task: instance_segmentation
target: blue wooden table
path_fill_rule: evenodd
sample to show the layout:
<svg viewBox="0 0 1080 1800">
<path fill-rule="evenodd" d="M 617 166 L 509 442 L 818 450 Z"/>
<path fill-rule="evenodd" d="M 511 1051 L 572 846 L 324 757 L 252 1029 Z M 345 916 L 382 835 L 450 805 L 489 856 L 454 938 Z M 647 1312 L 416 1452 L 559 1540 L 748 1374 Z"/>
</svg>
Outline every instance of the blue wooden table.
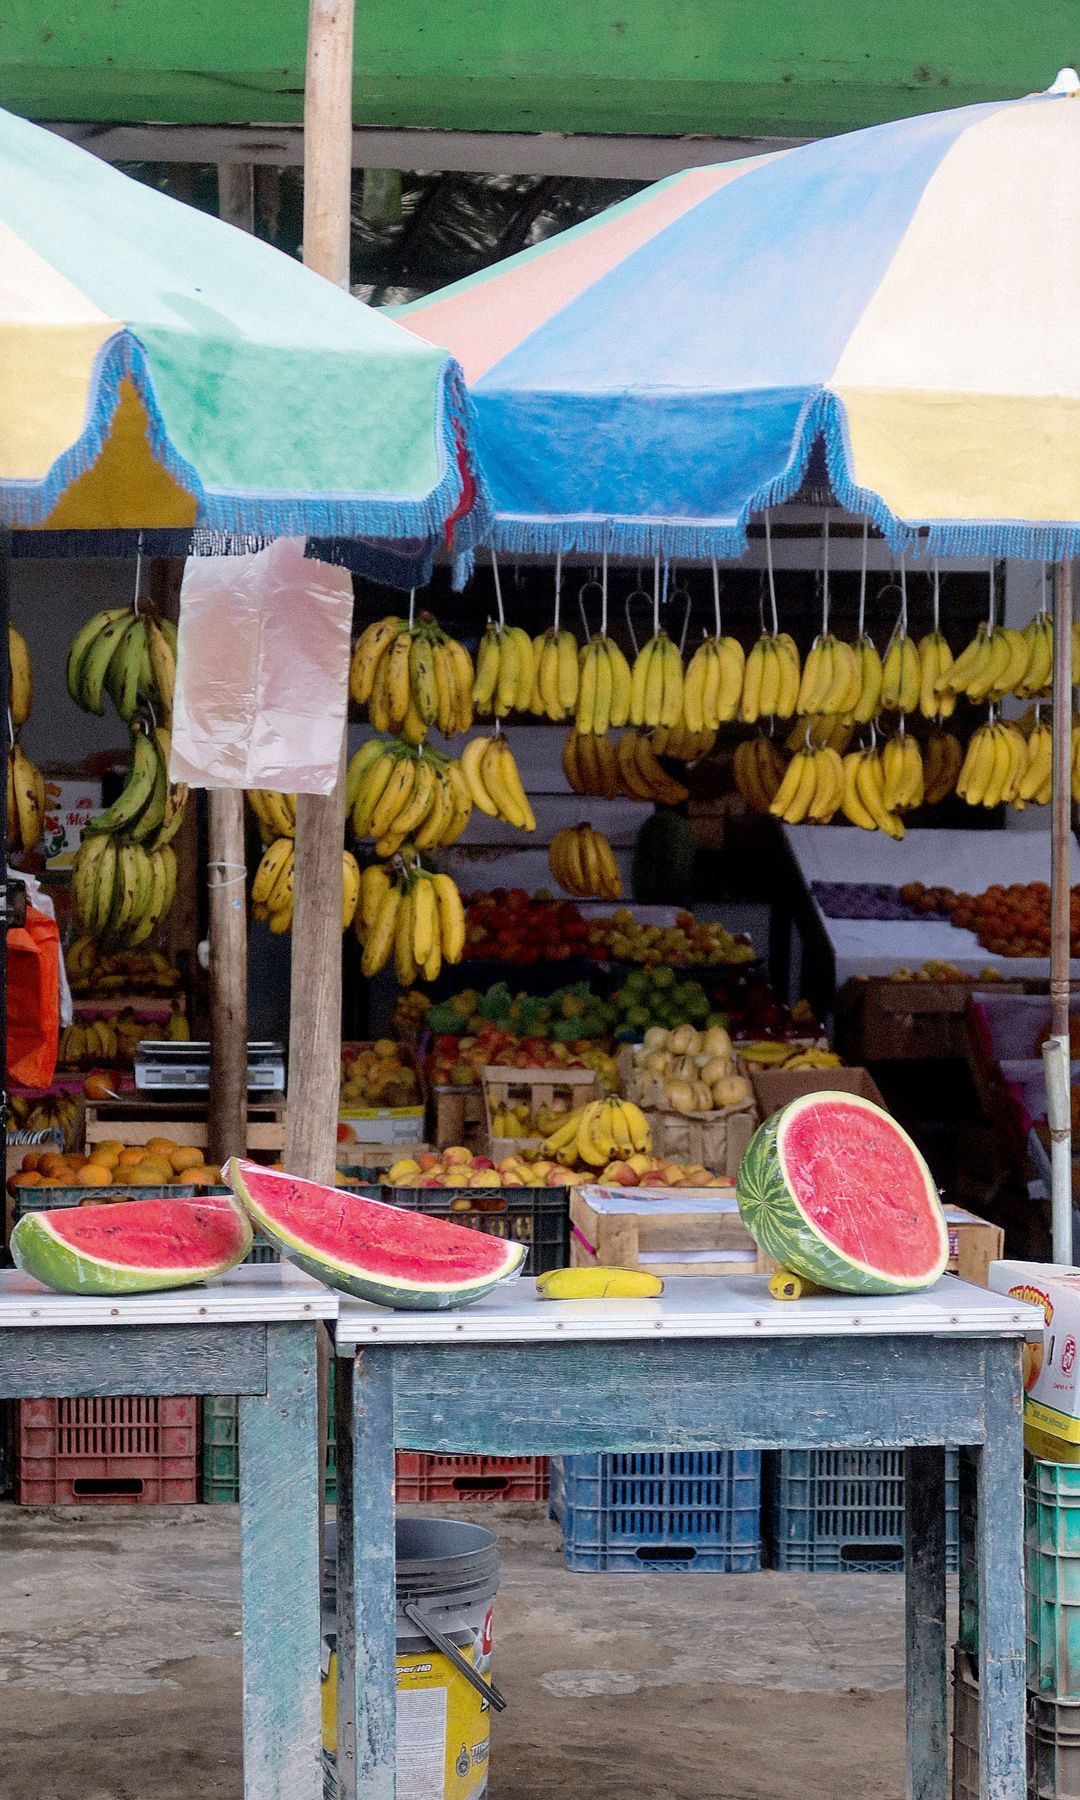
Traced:
<svg viewBox="0 0 1080 1800">
<path fill-rule="evenodd" d="M 388 1312 L 343 1298 L 336 1327 L 338 1507 L 338 1770 L 341 1800 L 395 1800 L 394 1445 L 442 1453 L 528 1454 L 796 1447 L 900 1446 L 906 1450 L 907 1550 L 907 1800 L 947 1800 L 947 1681 L 945 1607 L 945 1445 L 976 1447 L 981 1730 L 981 1800 L 1025 1800 L 1025 1636 L 1024 1632 L 1021 1342 L 1042 1331 L 1037 1310 L 947 1277 L 926 1294 L 866 1301 L 827 1295 L 789 1304 L 770 1299 L 764 1275 L 718 1279 L 673 1278 L 660 1301 L 542 1302 L 527 1279 L 504 1285 L 473 1307 L 445 1313 Z M 717 1606 L 723 1606 L 725 1581 L 716 1579 Z"/>
<path fill-rule="evenodd" d="M 318 1321 L 335 1317 L 338 1296 L 287 1265 L 245 1265 L 206 1285 L 167 1293 L 105 1300 L 55 1295 L 19 1272 L 0 1271 L 0 1398 L 191 1394 L 239 1396 L 241 1565 L 243 1624 L 244 1800 L 321 1800 L 320 1633 L 316 1379 Z"/>
</svg>

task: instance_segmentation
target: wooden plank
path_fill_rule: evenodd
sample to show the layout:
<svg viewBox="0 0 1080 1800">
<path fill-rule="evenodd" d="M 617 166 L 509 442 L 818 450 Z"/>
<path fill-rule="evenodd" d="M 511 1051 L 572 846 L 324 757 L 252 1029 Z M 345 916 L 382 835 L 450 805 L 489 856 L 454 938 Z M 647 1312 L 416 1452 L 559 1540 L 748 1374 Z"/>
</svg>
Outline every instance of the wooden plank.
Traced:
<svg viewBox="0 0 1080 1800">
<path fill-rule="evenodd" d="M 213 1161 L 221 1163 L 247 1143 L 248 1055 L 246 870 L 245 863 L 244 796 L 241 790 L 216 789 L 209 794 L 209 850 L 211 1066 L 207 1140 Z"/>
<path fill-rule="evenodd" d="M 977 1455 L 977 1508 L 980 1741 L 979 1800 L 1025 1800 L 1025 1711 L 1026 1651 L 1024 1597 L 1024 1512 L 1021 1355 L 1019 1344 L 1004 1343 L 986 1346 L 986 1435 Z"/>
<path fill-rule="evenodd" d="M 0 1330 L 0 1399 L 37 1397 L 51 1398 L 137 1394 L 252 1394 L 265 1392 L 267 1360 L 265 1324 L 180 1326 L 42 1327 Z"/>
<path fill-rule="evenodd" d="M 678 1449 L 857 1446 L 983 1441 L 983 1347 L 979 1340 L 942 1341 L 931 1338 L 762 1338 L 716 1339 L 402 1345 L 394 1353 L 397 1442 L 429 1452 L 510 1455 Z M 491 1394 L 512 1393 L 513 1409 L 493 1407 Z"/>
<path fill-rule="evenodd" d="M 907 1664 L 907 1773 L 906 1800 L 947 1800 L 948 1737 L 947 1704 L 945 1544 L 945 1452 L 942 1446 L 908 1448 L 904 1458 L 906 1654 Z"/>
<path fill-rule="evenodd" d="M 393 1374 L 392 1352 L 368 1349 L 337 1361 L 338 1479 L 337 1528 L 338 1683 L 337 1706 L 337 1767 L 339 1800 L 394 1800 L 396 1743 L 396 1643 Z"/>
<path fill-rule="evenodd" d="M 322 1800 L 320 1690 L 320 1563 L 316 1394 L 316 1326 L 288 1323 L 268 1329 L 266 1393 L 242 1398 L 239 1409 L 239 1460 L 243 1621 L 244 1800 Z"/>
</svg>

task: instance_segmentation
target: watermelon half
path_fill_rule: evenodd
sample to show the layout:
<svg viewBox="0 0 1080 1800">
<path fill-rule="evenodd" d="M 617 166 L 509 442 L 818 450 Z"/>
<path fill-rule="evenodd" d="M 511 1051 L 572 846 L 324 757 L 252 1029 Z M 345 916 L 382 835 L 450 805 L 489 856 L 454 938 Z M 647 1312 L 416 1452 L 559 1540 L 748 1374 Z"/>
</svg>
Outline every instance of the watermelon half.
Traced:
<svg viewBox="0 0 1080 1800">
<path fill-rule="evenodd" d="M 261 1231 L 292 1261 L 330 1286 L 389 1308 L 433 1310 L 464 1306 L 519 1270 L 528 1246 L 349 1192 L 335 1189 L 233 1157 L 223 1173 Z"/>
<path fill-rule="evenodd" d="M 756 1131 L 747 1148 L 737 1175 L 737 1197 L 741 1216 L 755 1242 L 782 1266 L 826 1288 L 862 1295 L 898 1293 L 929 1287 L 944 1273 L 949 1253 L 948 1232 L 934 1180 L 917 1147 L 892 1117 L 872 1102 L 848 1093 L 825 1091 L 801 1096 L 776 1112 Z"/>
<path fill-rule="evenodd" d="M 18 1267 L 60 1293 L 108 1296 L 167 1290 L 196 1284 L 239 1265 L 252 1245 L 252 1229 L 242 1209 L 229 1197 L 198 1200 L 156 1198 L 113 1204 L 28 1213 L 17 1222 L 11 1236 L 11 1252 Z"/>
</svg>

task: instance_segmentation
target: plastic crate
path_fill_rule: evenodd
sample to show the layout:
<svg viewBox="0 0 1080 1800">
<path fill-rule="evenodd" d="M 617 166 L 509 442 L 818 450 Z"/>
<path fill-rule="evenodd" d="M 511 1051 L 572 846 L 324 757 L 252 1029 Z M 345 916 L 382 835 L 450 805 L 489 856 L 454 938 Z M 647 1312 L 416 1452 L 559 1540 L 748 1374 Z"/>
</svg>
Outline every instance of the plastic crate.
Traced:
<svg viewBox="0 0 1080 1800">
<path fill-rule="evenodd" d="M 1080 1795 L 1080 1706 L 1029 1695 L 1027 1730 L 1028 1787 L 1030 1800 L 1076 1800 Z"/>
<path fill-rule="evenodd" d="M 7 1401 L 0 1401 L 0 1496 L 4 1496 L 11 1492 L 14 1482 L 13 1405 Z"/>
<path fill-rule="evenodd" d="M 197 1500 L 197 1400 L 190 1396 L 112 1396 L 103 1398 L 29 1399 L 19 1402 L 15 1500 L 22 1505 L 113 1504 L 191 1504 Z"/>
<path fill-rule="evenodd" d="M 201 1498 L 204 1504 L 233 1504 L 239 1501 L 239 1404 L 236 1396 L 205 1397 L 202 1403 L 202 1467 Z M 336 1504 L 336 1446 L 335 1391 L 331 1382 L 328 1409 L 328 1433 L 325 1499 L 328 1504 Z"/>
<path fill-rule="evenodd" d="M 547 1499 L 549 1491 L 549 1465 L 547 1457 L 501 1457 L 462 1455 L 440 1455 L 400 1450 L 396 1458 L 395 1490 L 397 1503 L 538 1501 Z"/>
<path fill-rule="evenodd" d="M 965 1446 L 959 1450 L 959 1468 L 970 1465 L 970 1479 L 960 1488 L 959 1503 L 959 1536 L 958 1553 L 959 1577 L 959 1611 L 960 1645 L 973 1656 L 978 1654 L 978 1594 L 976 1485 L 974 1473 L 975 1452 L 971 1447 Z M 972 1546 L 972 1554 L 966 1566 L 960 1557 L 959 1552 L 965 1541 Z"/>
<path fill-rule="evenodd" d="M 953 1690 L 953 1715 L 952 1800 L 979 1800 L 980 1735 L 979 1730 L 979 1686 L 970 1653 L 959 1643 L 954 1651 Z"/>
<path fill-rule="evenodd" d="M 900 1450 L 873 1449 L 783 1450 L 772 1462 L 767 1505 L 772 1563 L 777 1570 L 815 1572 L 885 1572 L 904 1568 L 904 1453 Z M 946 1567 L 954 1573 L 958 1568 L 959 1525 L 958 1454 L 955 1449 L 946 1451 Z"/>
<path fill-rule="evenodd" d="M 17 1187 L 14 1208 L 15 1221 L 26 1214 L 111 1201 L 148 1199 L 152 1198 L 193 1199 L 207 1191 L 190 1184 L 177 1183 L 158 1186 L 126 1186 L 122 1184 L 49 1188 L 31 1187 Z"/>
<path fill-rule="evenodd" d="M 1026 1486 L 1025 1566 L 1028 1652 L 1028 1686 L 1033 1692 L 1059 1702 L 1080 1703 L 1080 1467 L 1033 1460 Z"/>
<path fill-rule="evenodd" d="M 447 1189 L 395 1188 L 370 1185 L 362 1190 L 400 1207 L 443 1218 L 455 1224 L 528 1245 L 528 1252 L 521 1273 L 531 1275 L 569 1265 L 570 1255 L 569 1191 L 564 1188 L 453 1188 Z"/>
<path fill-rule="evenodd" d="M 551 1459 L 551 1513 L 562 1525 L 566 1566 L 576 1571 L 750 1572 L 761 1568 L 761 1454 L 753 1451 L 672 1452 L 601 1454 Z"/>
</svg>

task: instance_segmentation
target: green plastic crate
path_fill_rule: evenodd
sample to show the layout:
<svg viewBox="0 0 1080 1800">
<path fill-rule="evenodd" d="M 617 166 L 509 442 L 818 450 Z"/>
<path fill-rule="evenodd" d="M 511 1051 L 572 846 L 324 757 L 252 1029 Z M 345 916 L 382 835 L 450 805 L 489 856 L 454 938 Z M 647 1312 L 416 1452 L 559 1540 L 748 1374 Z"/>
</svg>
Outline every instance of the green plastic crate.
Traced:
<svg viewBox="0 0 1080 1800">
<path fill-rule="evenodd" d="M 1054 1702 L 1080 1703 L 1080 1467 L 1034 1460 L 1026 1485 L 1025 1562 L 1029 1690 Z"/>
<path fill-rule="evenodd" d="M 229 1504 L 239 1502 L 238 1403 L 236 1396 L 205 1397 L 202 1404 L 202 1500 L 204 1504 Z M 328 1504 L 336 1504 L 336 1457 L 335 1394 L 332 1384 L 329 1393 L 328 1436 L 325 1497 Z"/>
</svg>

